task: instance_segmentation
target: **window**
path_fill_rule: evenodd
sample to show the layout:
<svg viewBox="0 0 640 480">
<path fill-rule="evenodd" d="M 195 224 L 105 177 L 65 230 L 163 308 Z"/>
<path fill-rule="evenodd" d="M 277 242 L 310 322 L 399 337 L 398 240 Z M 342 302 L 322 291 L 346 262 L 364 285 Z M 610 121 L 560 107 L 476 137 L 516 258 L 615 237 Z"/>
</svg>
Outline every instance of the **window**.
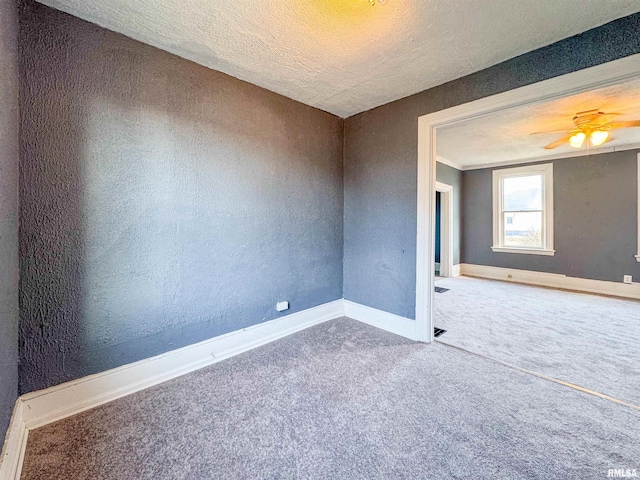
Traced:
<svg viewBox="0 0 640 480">
<path fill-rule="evenodd" d="M 497 170 L 493 170 L 493 252 L 501 252 L 544 255 L 554 255 L 553 244 L 553 164 L 545 164 Z"/>
</svg>

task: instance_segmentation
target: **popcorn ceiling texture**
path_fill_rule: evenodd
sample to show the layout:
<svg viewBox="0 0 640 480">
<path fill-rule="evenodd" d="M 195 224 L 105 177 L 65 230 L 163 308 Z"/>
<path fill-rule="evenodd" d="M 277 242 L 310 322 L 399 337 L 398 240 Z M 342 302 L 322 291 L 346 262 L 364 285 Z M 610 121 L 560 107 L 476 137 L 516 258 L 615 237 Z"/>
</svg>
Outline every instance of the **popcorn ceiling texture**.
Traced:
<svg viewBox="0 0 640 480">
<path fill-rule="evenodd" d="M 12 0 L 0 0 L 0 235 L 0 450 L 18 392 L 18 192 L 18 85 L 17 78 L 18 74 L 16 53 L 18 32 L 17 13 L 17 4 Z"/>
<path fill-rule="evenodd" d="M 525 105 L 438 129 L 438 155 L 465 167 L 493 164 L 498 162 L 540 158 L 546 155 L 575 154 L 576 150 L 567 143 L 550 151 L 544 150 L 544 146 L 561 137 L 566 132 L 573 128 L 572 118 L 576 113 L 596 108 L 604 112 L 618 114 L 607 118 L 602 123 L 609 121 L 623 121 L 640 119 L 640 79 L 541 103 Z M 603 148 L 607 148 L 640 144 L 640 128 L 628 128 L 613 131 Z M 547 134 L 533 134 L 533 132 L 554 131 Z"/>
<path fill-rule="evenodd" d="M 283 0 L 264 2 L 252 0 L 218 1 L 200 0 L 43 0 L 46 4 L 215 69 L 343 117 L 349 116 L 463 76 L 626 15 L 640 11 L 640 3 L 636 0 L 597 1 L 571 0 L 554 1 L 522 0 L 461 1 L 441 0 L 418 1 L 406 0 L 390 0 L 387 6 L 370 7 L 368 0 Z"/>
<path fill-rule="evenodd" d="M 21 260 L 20 387 L 22 394 L 135 361 L 274 318 L 342 298 L 342 119 L 193 63 L 37 3 L 28 2 L 21 12 L 20 256 Z M 281 314 L 274 309 L 278 300 L 289 300 L 291 309 Z"/>
</svg>

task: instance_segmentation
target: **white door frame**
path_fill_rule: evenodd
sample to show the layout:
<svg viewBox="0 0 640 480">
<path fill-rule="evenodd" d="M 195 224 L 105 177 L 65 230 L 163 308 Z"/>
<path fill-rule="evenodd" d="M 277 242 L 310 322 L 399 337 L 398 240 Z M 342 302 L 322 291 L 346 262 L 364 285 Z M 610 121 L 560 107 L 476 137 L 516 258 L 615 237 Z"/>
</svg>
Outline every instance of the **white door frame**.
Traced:
<svg viewBox="0 0 640 480">
<path fill-rule="evenodd" d="M 637 216 L 638 214 L 637 227 L 638 235 L 637 240 L 638 244 L 637 253 L 635 257 L 638 262 L 640 262 L 640 152 L 637 155 L 637 176 L 638 180 L 637 189 L 637 195 L 638 207 Z"/>
<path fill-rule="evenodd" d="M 418 122 L 417 210 L 416 292 L 416 337 L 418 341 L 427 342 L 433 341 L 433 313 L 435 221 L 434 215 L 436 172 L 436 132 L 438 128 L 487 115 L 511 108 L 568 96 L 583 92 L 616 84 L 640 77 L 640 54 L 635 54 L 624 58 L 540 82 L 419 117 Z"/>
<path fill-rule="evenodd" d="M 453 205 L 452 198 L 453 186 L 440 182 L 436 182 L 434 192 L 434 197 L 436 192 L 440 192 L 441 196 L 440 247 L 440 276 L 445 277 L 451 277 L 453 270 Z M 435 201 L 434 203 L 434 213 L 435 211 Z"/>
</svg>

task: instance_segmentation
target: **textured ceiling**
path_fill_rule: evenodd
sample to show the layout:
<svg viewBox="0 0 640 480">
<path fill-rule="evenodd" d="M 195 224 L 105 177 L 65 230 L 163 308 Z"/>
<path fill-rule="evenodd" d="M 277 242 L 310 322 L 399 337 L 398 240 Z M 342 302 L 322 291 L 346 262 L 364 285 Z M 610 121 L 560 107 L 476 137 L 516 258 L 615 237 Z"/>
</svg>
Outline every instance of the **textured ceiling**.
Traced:
<svg viewBox="0 0 640 480">
<path fill-rule="evenodd" d="M 640 0 L 391 0 L 385 6 L 370 7 L 368 0 L 179 0 L 42 0 L 43 3 L 209 67 L 343 117 L 352 115 L 446 82 L 640 10 Z"/>
<path fill-rule="evenodd" d="M 544 146 L 563 136 L 562 132 L 555 133 L 533 134 L 537 132 L 555 130 L 571 130 L 573 126 L 572 118 L 576 113 L 592 109 L 598 109 L 606 113 L 616 113 L 621 114 L 609 117 L 609 121 L 640 120 L 640 79 L 626 83 L 547 102 L 524 106 L 438 129 L 437 134 L 437 151 L 438 155 L 465 168 L 531 159 L 547 156 L 571 153 L 575 154 L 577 150 L 567 144 L 552 150 L 545 150 Z M 640 144 L 640 127 L 611 131 L 610 140 L 600 147 L 606 149 Z M 581 152 L 587 151 L 584 144 Z"/>
</svg>

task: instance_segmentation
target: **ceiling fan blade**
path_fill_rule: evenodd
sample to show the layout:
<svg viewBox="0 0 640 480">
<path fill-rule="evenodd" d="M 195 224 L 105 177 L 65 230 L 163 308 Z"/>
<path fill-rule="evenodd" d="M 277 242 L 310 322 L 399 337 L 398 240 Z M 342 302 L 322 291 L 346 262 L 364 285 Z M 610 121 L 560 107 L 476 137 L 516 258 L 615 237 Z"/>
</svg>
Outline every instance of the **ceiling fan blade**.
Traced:
<svg viewBox="0 0 640 480">
<path fill-rule="evenodd" d="M 617 116 L 626 115 L 622 113 L 610 112 L 606 112 L 608 113 L 603 113 L 604 116 Z"/>
<path fill-rule="evenodd" d="M 530 135 L 550 134 L 553 133 L 565 133 L 569 130 L 565 129 L 557 129 L 555 130 L 539 131 L 531 133 Z"/>
<path fill-rule="evenodd" d="M 568 143 L 569 139 L 570 139 L 571 135 L 567 135 L 549 144 L 544 147 L 546 149 L 553 149 L 563 144 Z"/>
<path fill-rule="evenodd" d="M 626 121 L 612 122 L 606 124 L 602 126 L 606 129 L 611 129 L 609 130 L 618 129 L 636 127 L 640 127 L 640 120 L 634 120 L 630 121 Z"/>
</svg>

